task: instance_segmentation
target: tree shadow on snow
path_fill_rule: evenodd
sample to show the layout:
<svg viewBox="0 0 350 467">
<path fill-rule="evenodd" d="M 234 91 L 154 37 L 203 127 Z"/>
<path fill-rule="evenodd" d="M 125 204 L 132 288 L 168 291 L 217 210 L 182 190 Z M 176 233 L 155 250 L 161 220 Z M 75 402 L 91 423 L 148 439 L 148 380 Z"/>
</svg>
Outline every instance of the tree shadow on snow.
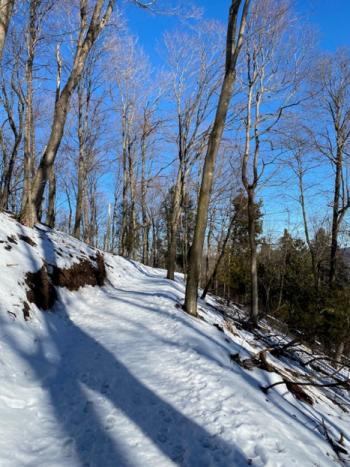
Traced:
<svg viewBox="0 0 350 467">
<path fill-rule="evenodd" d="M 41 312 L 47 329 L 49 344 L 54 346 L 57 354 L 54 362 L 47 355 L 44 342 L 39 342 L 35 353 L 27 354 L 19 349 L 20 356 L 25 359 L 47 393 L 59 428 L 64 432 L 64 441 L 59 440 L 63 461 L 69 465 L 78 465 L 96 467 L 132 467 L 139 463 L 148 442 L 137 446 L 122 420 L 121 413 L 153 444 L 153 450 L 162 453 L 170 464 L 189 467 L 222 466 L 245 466 L 250 464 L 240 449 L 211 434 L 195 422 L 187 417 L 152 391 L 129 371 L 127 367 L 102 345 L 71 321 L 64 304 L 60 301 L 55 304 L 55 313 Z M 55 250 L 47 232 L 41 231 L 40 236 L 45 258 L 52 260 L 55 256 Z M 96 408 L 96 401 L 108 400 L 113 409 L 106 413 Z M 153 467 L 154 463 L 147 463 L 147 456 L 143 463 Z M 33 250 L 28 246 L 28 255 L 33 254 Z M 114 331 L 118 332 L 118 322 Z"/>
</svg>

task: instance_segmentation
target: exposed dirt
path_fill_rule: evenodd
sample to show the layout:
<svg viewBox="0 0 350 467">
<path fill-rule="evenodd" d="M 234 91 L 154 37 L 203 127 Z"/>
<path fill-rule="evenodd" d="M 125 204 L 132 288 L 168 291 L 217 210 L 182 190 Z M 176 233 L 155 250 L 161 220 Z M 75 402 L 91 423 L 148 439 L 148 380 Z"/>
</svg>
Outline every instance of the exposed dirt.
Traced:
<svg viewBox="0 0 350 467">
<path fill-rule="evenodd" d="M 7 236 L 7 241 L 14 244 L 17 244 L 17 241 L 14 235 L 10 235 L 12 236 Z"/>
<path fill-rule="evenodd" d="M 78 290 L 80 288 L 88 285 L 95 286 L 102 286 L 106 278 L 106 272 L 104 258 L 101 253 L 97 253 L 96 257 L 93 257 L 95 264 L 87 259 L 82 259 L 77 263 L 73 264 L 70 268 L 60 268 L 56 266 L 50 266 L 49 270 L 45 262 L 40 270 L 34 273 L 28 272 L 25 277 L 25 283 L 27 287 L 27 298 L 30 303 L 34 303 L 39 308 L 43 310 L 48 310 L 52 308 L 57 298 L 57 294 L 55 286 L 64 287 L 72 291 Z M 24 302 L 23 314 L 26 321 L 30 316 L 30 308 L 27 302 Z"/>
<path fill-rule="evenodd" d="M 30 318 L 30 307 L 28 303 L 29 302 L 24 301 L 23 306 L 23 316 L 25 321 L 29 320 Z"/>
<path fill-rule="evenodd" d="M 53 272 L 50 274 L 53 284 L 57 286 L 66 288 L 73 291 L 78 289 L 87 285 L 96 286 L 103 286 L 106 277 L 106 273 L 103 255 L 101 253 L 97 253 L 95 260 L 96 266 L 88 259 L 81 259 L 80 262 L 74 264 L 69 268 L 61 269 L 53 265 Z"/>
<path fill-rule="evenodd" d="M 36 243 L 29 237 L 25 235 L 19 235 L 19 239 L 20 239 L 25 242 L 32 246 L 36 246 Z"/>
<path fill-rule="evenodd" d="M 27 293 L 27 298 L 30 303 L 36 304 L 38 308 L 45 310 L 52 308 L 57 298 L 57 293 L 54 286 L 52 284 L 47 269 L 46 264 L 44 264 L 42 268 L 38 271 L 33 273 L 28 272 L 25 277 L 25 282 L 28 288 Z"/>
</svg>

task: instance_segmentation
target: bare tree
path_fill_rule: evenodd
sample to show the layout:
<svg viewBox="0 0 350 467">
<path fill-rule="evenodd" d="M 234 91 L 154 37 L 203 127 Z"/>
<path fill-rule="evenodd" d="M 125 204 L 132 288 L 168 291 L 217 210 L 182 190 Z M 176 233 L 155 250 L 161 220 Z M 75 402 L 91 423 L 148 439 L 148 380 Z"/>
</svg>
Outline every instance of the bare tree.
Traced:
<svg viewBox="0 0 350 467">
<path fill-rule="evenodd" d="M 165 35 L 165 43 L 167 51 L 167 59 L 170 71 L 171 95 L 176 107 L 175 115 L 176 125 L 176 141 L 178 161 L 178 167 L 173 191 L 172 208 L 170 214 L 169 223 L 167 261 L 167 278 L 174 280 L 176 261 L 177 234 L 181 211 L 182 200 L 185 192 L 186 179 L 195 161 L 201 156 L 206 143 L 209 130 L 207 121 L 210 113 L 213 98 L 220 82 L 220 70 L 219 61 L 221 57 L 220 42 L 220 26 L 215 23 L 203 23 L 190 33 L 181 32 L 169 33 Z"/>
<path fill-rule="evenodd" d="M 232 0 L 229 12 L 227 35 L 225 72 L 215 117 L 209 138 L 207 151 L 204 164 L 201 187 L 199 196 L 195 230 L 193 242 L 190 251 L 188 273 L 184 309 L 190 314 L 197 315 L 197 302 L 198 286 L 200 274 L 201 262 L 207 219 L 210 194 L 212 185 L 215 162 L 224 129 L 227 113 L 233 90 L 233 86 L 236 76 L 236 66 L 239 54 L 243 44 L 243 38 L 250 1 L 248 0 Z M 240 11 L 241 4 L 243 4 L 243 9 Z"/>
<path fill-rule="evenodd" d="M 246 93 L 244 125 L 244 147 L 242 161 L 242 183 L 247 194 L 248 231 L 250 252 L 250 277 L 251 281 L 250 320 L 255 327 L 258 322 L 258 288 L 257 265 L 256 221 L 255 203 L 256 193 L 267 163 L 264 159 L 260 161 L 264 147 L 268 146 L 268 154 L 273 152 L 273 131 L 276 131 L 283 118 L 288 116 L 288 111 L 300 103 L 301 99 L 297 93 L 301 78 L 302 63 L 305 56 L 304 50 L 295 39 L 291 26 L 295 29 L 289 1 L 266 0 L 253 5 L 249 18 L 246 31 L 247 36 L 244 45 L 244 72 L 246 76 L 243 80 L 243 87 Z M 288 47 L 284 47 L 288 37 Z"/>
<path fill-rule="evenodd" d="M 20 66 L 17 59 L 11 78 L 10 89 L 8 91 L 4 80 L 1 86 L 2 96 L 1 100 L 5 111 L 9 127 L 13 135 L 12 144 L 6 141 L 3 126 L 0 130 L 0 143 L 3 155 L 3 165 L 2 176 L 0 182 L 0 209 L 6 210 L 9 206 L 9 200 L 11 192 L 11 184 L 18 153 L 23 137 L 24 117 L 25 103 L 23 93 L 21 87 L 18 67 Z"/>
<path fill-rule="evenodd" d="M 320 110 L 324 117 L 324 126 L 316 133 L 315 142 L 317 150 L 329 160 L 334 170 L 334 181 L 332 211 L 331 250 L 330 254 L 329 281 L 330 285 L 335 281 L 337 269 L 338 239 L 340 227 L 346 213 L 350 207 L 350 199 L 345 160 L 350 142 L 350 58 L 348 52 L 340 50 L 333 56 L 326 56 L 321 59 L 316 68 L 315 81 L 319 91 L 317 96 Z"/>
<path fill-rule="evenodd" d="M 311 139 L 309 137 L 308 131 L 304 129 L 300 121 L 291 121 L 289 133 L 284 143 L 286 148 L 290 152 L 292 157 L 288 159 L 288 164 L 292 171 L 296 176 L 298 188 L 298 201 L 301 210 L 304 233 L 306 242 L 310 255 L 315 291 L 319 290 L 320 283 L 319 266 L 319 261 L 316 248 L 312 240 L 312 234 L 310 228 L 310 222 L 308 214 L 306 194 L 308 187 L 305 181 L 308 174 L 313 172 L 319 164 L 312 155 L 313 147 Z M 299 131 L 295 130 L 297 126 Z"/>
<path fill-rule="evenodd" d="M 114 0 L 110 0 L 106 2 L 103 0 L 96 0 L 89 21 L 88 18 L 89 13 L 87 0 L 80 0 L 80 26 L 74 59 L 72 68 L 67 81 L 55 103 L 54 115 L 49 138 L 31 187 L 31 194 L 30 199 L 26 199 L 25 203 L 22 208 L 21 217 L 21 221 L 28 225 L 33 225 L 38 219 L 38 215 L 41 208 L 43 196 L 46 184 L 49 177 L 50 170 L 54 163 L 62 138 L 65 124 L 72 94 L 76 88 L 81 77 L 87 57 L 94 43 L 108 22 L 113 10 Z"/>
<path fill-rule="evenodd" d="M 162 93 L 161 86 L 158 91 L 154 96 L 151 92 L 142 108 L 140 126 L 140 141 L 141 163 L 140 199 L 141 209 L 142 241 L 142 261 L 144 264 L 148 264 L 150 255 L 149 234 L 151 226 L 151 221 L 147 204 L 147 194 L 150 183 L 151 182 L 150 177 L 147 173 L 147 163 L 149 159 L 149 153 L 152 136 L 158 131 L 162 124 L 162 119 L 157 117 L 156 113 Z"/>
<path fill-rule="evenodd" d="M 142 87 L 148 82 L 149 70 L 149 65 L 145 55 L 133 36 L 128 35 L 122 39 L 109 41 L 109 48 L 112 54 L 111 80 L 117 84 L 117 93 L 111 93 L 119 121 L 119 127 L 121 131 L 120 152 L 119 158 L 121 163 L 122 188 L 121 213 L 119 241 L 119 253 L 123 256 L 134 257 L 136 252 L 137 227 L 137 183 L 136 174 L 139 151 L 141 149 L 141 158 L 146 158 L 147 139 L 149 135 L 149 112 L 143 104 L 147 106 L 143 98 L 143 94 L 148 92 Z M 115 199 L 116 208 L 119 204 Z M 144 179 L 143 190 L 146 186 Z"/>
<path fill-rule="evenodd" d="M 77 121 L 78 158 L 75 220 L 74 222 L 73 235 L 77 238 L 81 238 L 81 232 L 83 225 L 83 220 L 87 231 L 88 217 L 85 212 L 85 219 L 83 214 L 87 207 L 88 186 L 89 176 L 93 170 L 98 168 L 99 164 L 97 160 L 97 142 L 100 131 L 102 133 L 100 118 L 101 120 L 101 103 L 104 97 L 102 91 L 99 90 L 100 97 L 95 96 L 96 89 L 98 89 L 99 79 L 94 75 L 94 71 L 98 66 L 98 62 L 101 57 L 101 51 L 97 50 L 95 46 L 86 63 L 83 75 L 77 87 L 77 101 L 76 105 Z M 85 231 L 83 237 L 86 238 Z"/>
<path fill-rule="evenodd" d="M 23 166 L 24 172 L 24 180 L 22 196 L 22 207 L 27 203 L 31 204 L 31 188 L 32 178 L 35 167 L 35 138 L 33 108 L 33 73 L 34 61 L 37 48 L 40 39 L 43 20 L 52 7 L 53 2 L 42 2 L 42 0 L 30 0 L 29 6 L 28 23 L 26 36 L 27 38 L 27 55 L 25 69 L 26 92 L 24 93 L 25 103 L 24 149 L 24 162 Z"/>
</svg>

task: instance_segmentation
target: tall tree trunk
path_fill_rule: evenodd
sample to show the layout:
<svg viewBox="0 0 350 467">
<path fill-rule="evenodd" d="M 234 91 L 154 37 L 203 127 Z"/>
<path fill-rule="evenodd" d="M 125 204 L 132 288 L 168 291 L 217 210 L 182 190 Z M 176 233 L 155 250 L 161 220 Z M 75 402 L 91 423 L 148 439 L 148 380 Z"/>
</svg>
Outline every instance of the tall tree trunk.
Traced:
<svg viewBox="0 0 350 467">
<path fill-rule="evenodd" d="M 19 147 L 21 143 L 23 134 L 23 126 L 24 104 L 23 96 L 19 88 L 12 81 L 12 87 L 17 96 L 19 101 L 17 110 L 18 116 L 18 128 L 16 124 L 13 113 L 13 109 L 9 101 L 5 86 L 2 87 L 3 95 L 3 102 L 11 130 L 13 134 L 14 140 L 10 155 L 8 155 L 6 147 L 3 141 L 2 131 L 1 134 L 1 144 L 4 156 L 3 160 L 4 164 L 1 183 L 0 204 L 0 209 L 6 210 L 8 208 L 11 191 L 11 184 Z"/>
<path fill-rule="evenodd" d="M 72 220 L 72 204 L 71 202 L 69 190 L 67 184 L 65 187 L 66 198 L 67 196 L 68 210 L 69 213 L 68 218 L 68 233 L 71 234 Z"/>
<path fill-rule="evenodd" d="M 213 233 L 214 226 L 213 224 L 213 220 L 209 220 L 209 227 L 207 235 L 207 243 L 206 247 L 207 251 L 205 263 L 205 282 L 207 285 L 209 277 L 210 261 L 211 244 L 211 240 Z M 214 218 L 214 213 L 213 216 Z"/>
<path fill-rule="evenodd" d="M 251 289 L 251 306 L 250 315 L 251 321 L 254 326 L 257 326 L 258 322 L 258 288 L 257 265 L 257 249 L 256 244 L 255 217 L 255 197 L 254 188 L 250 187 L 248 191 L 248 202 L 247 206 L 248 210 L 248 228 L 250 251 L 250 267 Z"/>
<path fill-rule="evenodd" d="M 124 109 L 122 120 L 122 138 L 123 142 L 122 153 L 122 164 L 123 176 L 122 199 L 121 227 L 120 234 L 120 244 L 119 253 L 122 257 L 126 255 L 126 248 L 127 226 L 128 202 L 127 198 L 128 192 L 129 182 L 127 166 L 127 152 L 128 140 L 127 142 L 128 135 L 126 109 Z"/>
<path fill-rule="evenodd" d="M 136 239 L 136 231 L 137 227 L 136 216 L 136 183 L 134 169 L 135 169 L 134 156 L 134 151 L 133 144 L 130 144 L 128 150 L 128 164 L 130 187 L 130 198 L 129 217 L 128 242 L 128 247 L 127 251 L 129 257 L 133 259 L 135 258 Z"/>
<path fill-rule="evenodd" d="M 336 268 L 338 245 L 339 223 L 339 214 L 340 192 L 341 188 L 342 166 L 343 153 L 342 148 L 338 145 L 337 151 L 336 164 L 336 169 L 334 187 L 334 196 L 332 212 L 332 223 L 331 240 L 330 263 L 329 280 L 329 284 L 332 285 L 335 279 L 336 273 Z"/>
<path fill-rule="evenodd" d="M 159 253 L 158 249 L 159 241 L 159 230 L 153 217 L 151 217 L 152 227 L 152 249 L 153 267 L 158 267 L 159 265 Z"/>
<path fill-rule="evenodd" d="M 83 148 L 79 148 L 78 170 L 77 193 L 76 202 L 75 219 L 74 223 L 73 236 L 80 240 L 81 237 L 81 229 L 83 213 L 84 187 L 86 182 L 84 178 L 85 171 L 84 168 L 84 161 Z"/>
<path fill-rule="evenodd" d="M 47 223 L 49 227 L 54 228 L 55 224 L 55 212 L 56 190 L 56 178 L 55 173 L 54 166 L 51 166 L 49 176 L 49 187 L 48 204 L 47 219 Z"/>
<path fill-rule="evenodd" d="M 106 230 L 104 238 L 104 242 L 103 247 L 104 251 L 110 252 L 111 250 L 111 226 L 112 218 L 111 209 L 111 205 L 109 202 L 108 206 L 107 221 L 106 226 Z"/>
<path fill-rule="evenodd" d="M 18 148 L 20 143 L 21 137 L 17 137 L 13 146 L 7 169 L 5 170 L 4 177 L 4 184 L 3 189 L 0 196 L 0 210 L 7 210 L 9 205 L 9 201 L 11 192 L 11 185 L 12 177 L 15 165 L 15 162 L 17 158 Z"/>
<path fill-rule="evenodd" d="M 0 62 L 3 54 L 3 50 L 8 29 L 13 9 L 15 2 L 15 0 L 0 0 Z"/>
<path fill-rule="evenodd" d="M 82 201 L 82 208 L 83 212 L 82 217 L 82 225 L 83 229 L 82 236 L 84 242 L 90 244 L 91 244 L 91 235 L 90 226 L 89 211 L 91 214 L 92 210 L 92 206 L 89 206 L 89 196 L 87 182 L 86 183 L 86 191 Z"/>
<path fill-rule="evenodd" d="M 306 242 L 307 243 L 311 259 L 314 282 L 315 291 L 318 292 L 319 284 L 319 275 L 317 269 L 317 264 L 314 247 L 313 246 L 310 239 L 308 224 L 306 209 L 305 200 L 304 190 L 303 175 L 302 163 L 299 155 L 296 156 L 298 165 L 297 170 L 300 198 L 300 202 L 302 213 L 304 227 L 304 231 Z"/>
<path fill-rule="evenodd" d="M 210 288 L 214 282 L 216 278 L 219 267 L 223 258 L 225 254 L 227 244 L 230 238 L 233 226 L 238 214 L 237 210 L 234 215 L 232 217 L 225 237 L 220 249 L 220 252 L 218 256 L 213 270 L 211 274 L 208 279 L 201 296 L 202 297 L 200 298 L 204 300 Z"/>
<path fill-rule="evenodd" d="M 238 57 L 242 44 L 248 9 L 250 1 L 245 0 L 240 22 L 239 32 L 236 39 L 237 24 L 239 19 L 239 11 L 242 0 L 232 0 L 229 13 L 226 48 L 226 57 L 225 72 L 214 122 L 209 139 L 207 153 L 205 159 L 198 203 L 196 222 L 193 241 L 190 252 L 184 309 L 191 315 L 197 315 L 197 298 L 204 239 L 207 221 L 209 202 L 213 179 L 216 158 L 220 145 L 226 119 L 228 108 L 231 99 L 236 72 L 235 71 Z"/>
<path fill-rule="evenodd" d="M 31 196 L 31 189 L 35 158 L 34 149 L 34 133 L 33 110 L 33 68 L 37 35 L 37 10 L 40 4 L 40 0 L 31 0 L 30 2 L 28 42 L 27 46 L 28 50 L 28 55 L 26 63 L 25 75 L 27 90 L 25 99 L 26 103 L 25 125 L 24 134 L 24 183 L 22 197 L 22 206 L 32 203 Z"/>
<path fill-rule="evenodd" d="M 142 263 L 148 265 L 149 259 L 149 221 L 147 213 L 146 198 L 147 189 L 146 174 L 146 149 L 145 134 L 146 132 L 144 128 L 143 134 L 141 140 L 141 204 L 142 226 Z M 147 124 L 144 122 L 144 126 Z"/>
<path fill-rule="evenodd" d="M 73 234 L 77 239 L 81 239 L 81 228 L 83 212 L 83 201 L 86 194 L 86 181 L 85 158 L 85 141 L 84 134 L 83 111 L 83 91 L 81 86 L 79 84 L 78 89 L 78 134 L 79 148 L 78 167 L 77 190 L 76 202 L 75 219 L 74 225 Z"/>
<path fill-rule="evenodd" d="M 168 240 L 167 263 L 167 278 L 173 281 L 175 277 L 176 261 L 177 239 L 177 234 L 180 214 L 181 206 L 181 202 L 183 177 L 181 163 L 180 163 L 174 188 L 171 211 L 170 215 L 169 228 Z"/>
</svg>

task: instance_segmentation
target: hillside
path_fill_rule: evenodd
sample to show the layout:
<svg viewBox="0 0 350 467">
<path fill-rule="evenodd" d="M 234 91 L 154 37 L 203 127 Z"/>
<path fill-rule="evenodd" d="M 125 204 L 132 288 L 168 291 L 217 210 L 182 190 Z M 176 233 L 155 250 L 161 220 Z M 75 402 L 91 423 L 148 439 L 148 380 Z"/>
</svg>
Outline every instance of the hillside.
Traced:
<svg viewBox="0 0 350 467">
<path fill-rule="evenodd" d="M 263 323 L 260 339 L 239 326 L 240 310 L 221 307 L 212 297 L 200 305 L 201 320 L 189 316 L 180 309 L 184 294 L 184 282 L 179 275 L 175 283 L 164 279 L 164 272 L 109 254 L 102 255 L 84 244 L 62 233 L 40 226 L 32 230 L 22 226 L 6 214 L 0 214 L 0 266 L 1 270 L 0 339 L 0 467 L 64 467 L 89 466 L 94 467 L 215 466 L 317 466 L 350 465 L 350 415 L 350 395 L 347 387 L 323 388 L 277 385 L 266 393 L 260 389 L 281 380 L 281 373 L 288 379 L 323 382 L 332 381 L 324 375 L 333 370 L 324 363 L 323 374 L 315 374 L 315 368 L 300 365 L 308 349 L 298 347 L 290 352 L 260 352 L 289 340 Z M 337 377 L 346 379 L 348 375 L 343 368 Z M 40 303 L 45 310 L 39 310 L 35 303 Z"/>
</svg>

